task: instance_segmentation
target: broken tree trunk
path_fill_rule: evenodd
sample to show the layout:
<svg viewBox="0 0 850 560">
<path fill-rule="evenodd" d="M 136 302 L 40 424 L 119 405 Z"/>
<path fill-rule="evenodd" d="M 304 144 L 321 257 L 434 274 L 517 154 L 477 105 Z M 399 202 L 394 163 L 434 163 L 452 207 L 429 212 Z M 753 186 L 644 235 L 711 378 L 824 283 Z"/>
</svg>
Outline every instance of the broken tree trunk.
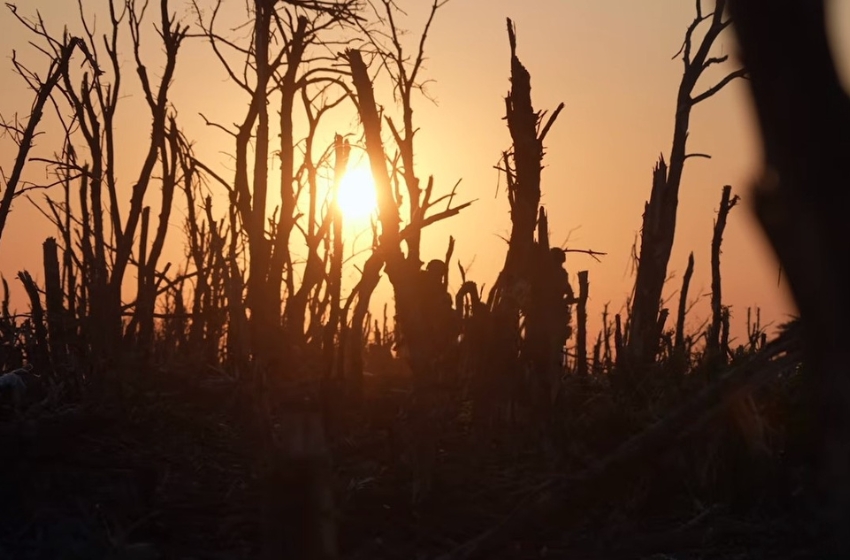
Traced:
<svg viewBox="0 0 850 560">
<path fill-rule="evenodd" d="M 325 346 L 326 366 L 329 375 L 333 375 L 337 370 L 337 365 L 342 355 L 342 345 L 337 343 L 337 337 L 340 331 L 342 318 L 341 297 L 342 274 L 344 250 L 343 229 L 343 215 L 338 202 L 338 194 L 339 184 L 335 182 L 331 212 L 332 225 L 331 229 L 332 243 L 332 251 L 327 285 L 330 296 L 330 308 L 328 322 L 326 326 Z M 348 140 L 337 133 L 334 144 L 337 166 L 347 166 L 351 148 Z"/>
<path fill-rule="evenodd" d="M 506 117 L 513 145 L 512 152 L 504 154 L 503 160 L 507 181 L 507 192 L 510 205 L 512 226 L 505 263 L 499 276 L 494 294 L 496 298 L 491 304 L 499 305 L 503 298 L 525 291 L 521 287 L 530 283 L 528 275 L 534 250 L 534 237 L 541 193 L 540 185 L 543 153 L 543 140 L 563 107 L 563 103 L 559 106 L 538 135 L 541 114 L 535 111 L 532 104 L 530 74 L 516 55 L 516 35 L 512 21 L 507 19 L 511 57 L 511 89 L 506 99 Z"/>
<path fill-rule="evenodd" d="M 725 363 L 727 356 L 726 349 L 722 344 L 722 333 L 724 321 L 724 310 L 722 304 L 722 285 L 720 267 L 720 258 L 723 234 L 725 229 L 729 212 L 737 203 L 740 198 L 736 195 L 731 197 L 731 186 L 727 185 L 722 188 L 721 200 L 716 221 L 715 221 L 711 246 L 711 287 L 712 293 L 711 298 L 712 320 L 708 330 L 706 346 L 706 356 L 709 366 L 719 366 Z"/>
<path fill-rule="evenodd" d="M 360 280 L 354 288 L 342 313 L 343 322 L 347 319 L 349 306 L 356 294 L 356 302 L 350 324 L 343 324 L 341 329 L 340 344 L 341 359 L 337 361 L 337 369 L 335 373 L 343 378 L 346 387 L 351 396 L 359 398 L 362 391 L 364 367 L 363 359 L 364 343 L 364 336 L 371 297 L 381 278 L 380 272 L 385 264 L 378 254 L 374 253 L 367 260 L 364 265 Z"/>
<path fill-rule="evenodd" d="M 532 376 L 532 409 L 537 413 L 550 407 L 556 386 L 553 377 L 556 373 L 552 350 L 557 343 L 559 327 L 566 328 L 550 315 L 559 303 L 543 294 L 551 292 L 549 284 L 556 283 L 549 250 L 547 224 L 544 211 L 540 208 L 542 160 L 544 139 L 564 105 L 560 104 L 542 128 L 541 113 L 535 111 L 531 102 L 531 75 L 516 55 L 516 35 L 512 20 L 506 19 L 511 55 L 511 88 L 506 98 L 506 118 L 512 141 L 512 150 L 502 154 L 512 225 L 505 262 L 488 299 L 494 323 L 490 348 L 494 349 L 485 357 L 493 374 L 507 379 L 524 369 Z M 525 316 L 525 336 L 520 333 L 520 315 Z"/>
<path fill-rule="evenodd" d="M 630 315 L 629 354 L 634 366 L 651 362 L 655 359 L 654 348 L 658 345 L 655 336 L 663 287 L 672 246 L 675 227 L 675 212 L 678 202 L 672 195 L 667 178 L 667 165 L 662 156 L 654 169 L 651 196 L 644 210 L 640 252 L 632 306 Z"/>
<path fill-rule="evenodd" d="M 577 307 L 577 323 L 576 346 L 576 370 L 579 375 L 588 375 L 587 348 L 587 305 L 589 293 L 588 271 L 581 271 L 578 273 L 579 285 L 579 293 Z"/>
<path fill-rule="evenodd" d="M 55 239 L 51 237 L 46 240 L 43 245 L 43 259 L 44 263 L 47 322 L 50 356 L 54 371 L 58 370 L 57 366 L 65 366 L 67 361 L 66 346 L 66 312 L 64 307 L 62 287 L 57 244 Z"/>
<path fill-rule="evenodd" d="M 434 366 L 439 357 L 433 343 L 434 337 L 429 331 L 426 321 L 419 276 L 420 266 L 419 260 L 406 258 L 401 249 L 400 215 L 387 168 L 387 160 L 381 136 L 381 121 L 374 95 L 373 85 L 361 53 L 355 49 L 349 49 L 346 53 L 358 99 L 358 108 L 364 132 L 366 147 L 378 197 L 378 211 L 381 230 L 373 257 L 378 266 L 385 262 L 387 275 L 393 287 L 398 324 L 409 356 L 409 363 L 413 376 L 413 409 L 411 413 L 414 426 L 414 502 L 430 492 L 430 484 L 436 451 L 437 426 L 433 416 L 439 407 L 434 406 Z"/>
<path fill-rule="evenodd" d="M 677 318 L 676 335 L 674 348 L 677 353 L 681 355 L 685 355 L 685 323 L 687 312 L 687 297 L 691 280 L 694 272 L 694 256 L 692 251 L 689 255 L 688 262 L 684 276 L 680 294 Z"/>
<path fill-rule="evenodd" d="M 691 111 L 694 106 L 717 93 L 730 82 L 745 75 L 744 69 L 735 70 L 700 94 L 694 94 L 695 87 L 703 72 L 713 65 L 725 62 L 728 56 L 709 57 L 713 43 L 731 21 L 722 19 L 726 1 L 718 0 L 713 14 L 702 16 L 701 3 L 697 1 L 697 16 L 687 30 L 681 52 L 684 65 L 684 70 L 677 97 L 672 146 L 668 165 L 662 156 L 654 169 L 651 195 L 644 212 L 639 256 L 630 321 L 628 344 L 628 362 L 633 374 L 637 374 L 655 360 L 658 347 L 657 338 L 661 298 L 674 239 L 681 181 L 686 159 L 700 154 L 687 154 L 686 147 Z M 693 52 L 692 36 L 697 26 L 705 20 L 711 21 L 702 40 Z"/>
<path fill-rule="evenodd" d="M 29 298 L 31 311 L 30 318 L 34 331 L 36 342 L 34 346 L 33 364 L 37 373 L 43 375 L 48 373 L 50 364 L 48 349 L 48 335 L 44 319 L 44 311 L 41 301 L 38 286 L 28 271 L 19 271 L 18 278 L 22 284 Z"/>
</svg>

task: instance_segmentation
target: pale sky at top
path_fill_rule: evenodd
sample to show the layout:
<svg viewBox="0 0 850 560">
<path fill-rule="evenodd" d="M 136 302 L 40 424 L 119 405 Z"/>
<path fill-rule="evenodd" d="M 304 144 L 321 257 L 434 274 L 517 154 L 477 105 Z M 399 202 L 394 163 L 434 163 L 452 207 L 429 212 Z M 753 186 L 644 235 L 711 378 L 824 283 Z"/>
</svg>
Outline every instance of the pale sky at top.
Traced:
<svg viewBox="0 0 850 560">
<path fill-rule="evenodd" d="M 427 86 L 437 105 L 419 97 L 416 102 L 418 173 L 424 178 L 433 173 L 438 188 L 448 189 L 461 178 L 460 197 L 479 200 L 457 218 L 426 230 L 424 260 L 443 257 L 449 233 L 457 238 L 456 255 L 474 280 L 491 285 L 502 263 L 510 220 L 503 190 L 496 196 L 497 172 L 493 167 L 510 140 L 504 120 L 504 96 L 508 90 L 509 64 L 505 17 L 513 17 L 518 29 L 518 54 L 531 74 L 535 109 L 554 109 L 561 100 L 567 105 L 547 139 L 542 201 L 549 213 L 553 244 L 569 240 L 568 247 L 606 252 L 600 264 L 583 255 L 567 255 L 572 279 L 578 270 L 590 270 L 593 337 L 603 305 L 610 301 L 612 312 L 620 311 L 634 279 L 629 274 L 631 246 L 640 227 L 643 204 L 649 195 L 651 171 L 659 153 L 669 156 L 676 90 L 683 70 L 681 61 L 672 59 L 694 14 L 694 2 L 683 0 L 453 0 L 439 12 L 429 39 L 426 77 L 435 81 Z M 722 186 L 729 183 L 744 202 L 730 214 L 722 259 L 725 303 L 733 305 L 733 329 L 741 335 L 748 306 L 761 306 L 764 320 L 780 322 L 791 309 L 777 280 L 778 267 L 768 252 L 748 208 L 748 181 L 757 169 L 758 157 L 745 83 L 739 81 L 693 110 L 688 150 L 711 154 L 712 159 L 692 159 L 687 162 L 680 197 L 679 224 L 670 269 L 675 275 L 665 294 L 677 292 L 689 251 L 695 252 L 696 268 L 690 295 L 706 295 L 692 319 L 706 318 L 709 289 L 709 252 L 713 221 Z M 232 151 L 232 140 L 204 126 L 199 112 L 226 124 L 241 119 L 245 98 L 228 85 L 205 44 L 190 42 L 178 63 L 173 100 L 188 138 L 195 140 L 198 155 L 218 168 L 228 161 L 220 152 Z M 17 199 L 0 247 L 0 271 L 10 280 L 24 267 L 41 277 L 41 243 L 54 229 L 26 200 Z M 0 104 L 2 115 L 26 114 L 33 98 L 11 73 L 11 49 L 41 70 L 45 64 L 26 43 L 30 39 L 4 7 L 0 12 L 0 71 L 4 88 Z M 76 2 L 65 0 L 19 0 L 19 11 L 28 16 L 40 9 L 49 26 L 58 31 L 65 22 L 76 26 Z M 120 180 L 127 190 L 140 162 L 133 159 L 148 141 L 147 120 L 138 127 L 122 124 L 121 143 L 128 165 Z M 836 2 L 833 17 L 837 51 L 845 69 L 850 68 L 850 2 Z M 401 21 L 415 39 L 430 1 L 399 0 L 411 16 Z M 11 142 L 0 139 L 0 164 L 8 175 L 12 165 Z M 181 214 L 173 217 L 173 257 L 180 262 Z M 726 32 L 716 46 L 718 54 L 734 52 L 732 34 Z M 46 136 L 37 143 L 37 155 L 48 155 L 57 148 Z M 128 107 L 142 107 L 135 84 L 126 91 Z M 123 57 L 127 82 L 135 80 L 129 51 Z M 182 0 L 172 2 L 188 23 L 194 21 Z M 88 11 L 102 10 L 103 0 L 84 0 Z M 340 114 L 340 127 L 350 129 L 352 124 L 349 112 Z M 388 92 L 379 92 L 379 101 L 393 109 Z M 151 69 L 159 69 L 158 50 L 151 52 Z M 20 290 L 12 307 L 26 308 Z M 459 283 L 453 262 L 454 285 Z"/>
</svg>

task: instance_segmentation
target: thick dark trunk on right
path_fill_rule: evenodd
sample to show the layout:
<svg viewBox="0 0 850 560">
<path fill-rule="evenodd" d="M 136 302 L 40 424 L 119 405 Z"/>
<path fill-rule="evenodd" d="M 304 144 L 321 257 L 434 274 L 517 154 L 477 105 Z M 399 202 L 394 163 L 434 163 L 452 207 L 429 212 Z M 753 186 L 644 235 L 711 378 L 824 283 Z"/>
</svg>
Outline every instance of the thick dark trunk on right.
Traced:
<svg viewBox="0 0 850 560">
<path fill-rule="evenodd" d="M 755 210 L 761 224 L 782 265 L 798 307 L 806 346 L 807 380 L 815 397 L 810 404 L 817 420 L 811 438 L 818 443 L 814 459 L 818 467 L 816 501 L 827 530 L 820 540 L 825 546 L 819 557 L 850 558 L 850 533 L 846 530 L 850 512 L 850 347 L 847 342 L 850 337 L 850 293 L 847 289 L 846 265 L 850 260 L 850 229 L 847 218 L 850 213 L 850 190 L 845 188 L 850 172 L 847 162 L 850 151 L 850 100 L 837 72 L 827 31 L 826 4 L 823 0 L 802 2 L 787 0 L 729 0 L 743 57 L 751 75 L 750 83 L 764 147 L 764 175 L 755 190 Z"/>
</svg>

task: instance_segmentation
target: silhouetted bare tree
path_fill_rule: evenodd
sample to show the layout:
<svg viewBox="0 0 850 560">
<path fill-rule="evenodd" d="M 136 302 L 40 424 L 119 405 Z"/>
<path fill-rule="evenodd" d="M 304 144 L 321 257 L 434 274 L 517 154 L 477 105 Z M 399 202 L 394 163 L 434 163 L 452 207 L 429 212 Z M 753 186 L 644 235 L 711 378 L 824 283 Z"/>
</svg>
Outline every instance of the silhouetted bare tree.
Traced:
<svg viewBox="0 0 850 560">
<path fill-rule="evenodd" d="M 12 134 L 18 146 L 18 151 L 13 168 L 3 186 L 0 202 L 0 240 L 14 199 L 27 190 L 21 187 L 22 175 L 40 122 L 43 116 L 45 107 L 63 76 L 67 73 L 70 60 L 77 48 L 86 47 L 81 38 L 65 35 L 55 48 L 46 77 L 42 79 L 35 73 L 30 71 L 15 58 L 13 60 L 16 70 L 24 79 L 35 94 L 32 110 L 24 126 L 16 122 L 3 121 L 0 127 L 7 133 Z M 16 14 L 16 7 L 10 4 L 10 9 Z"/>
<path fill-rule="evenodd" d="M 739 199 L 737 195 L 731 197 L 731 186 L 723 186 L 720 205 L 714 227 L 711 245 L 711 283 L 712 291 L 711 300 L 712 318 L 706 337 L 706 355 L 710 364 L 725 363 L 728 357 L 728 345 L 721 344 L 724 339 L 728 340 L 728 309 L 723 308 L 722 299 L 722 282 L 720 268 L 720 259 L 722 240 L 730 210 L 738 203 Z M 724 323 L 727 327 L 724 336 Z"/>
<path fill-rule="evenodd" d="M 422 498 L 429 492 L 432 466 L 436 453 L 436 437 L 438 425 L 435 385 L 445 373 L 445 357 L 452 338 L 447 324 L 440 317 L 445 303 L 451 316 L 451 302 L 445 288 L 445 262 L 436 268 L 432 259 L 427 272 L 421 270 L 420 247 L 421 231 L 433 223 L 456 215 L 472 202 L 453 205 L 454 189 L 447 195 L 433 200 L 433 177 L 429 178 L 427 188 L 421 189 L 414 163 L 413 139 L 415 134 L 412 118 L 412 93 L 419 85 L 417 81 L 424 57 L 425 40 L 436 12 L 446 2 L 434 0 L 412 64 L 405 56 L 393 14 L 397 8 L 390 2 L 383 2 L 392 46 L 385 48 L 371 35 L 372 46 L 377 47 L 401 100 L 404 127 L 399 129 L 390 117 L 382 115 L 378 108 L 371 78 L 361 50 L 350 49 L 345 52 L 357 96 L 356 101 L 364 132 L 366 147 L 377 190 L 380 231 L 374 252 L 367 262 L 360 289 L 373 289 L 383 265 L 394 291 L 398 331 L 414 377 L 414 475 L 414 500 Z M 401 176 L 407 191 L 410 210 L 406 225 L 402 226 L 402 196 L 399 188 L 394 188 L 388 165 L 387 149 L 382 138 L 382 122 L 385 118 L 401 155 Z M 443 200 L 447 203 L 445 209 L 428 214 Z M 356 309 L 353 329 L 360 328 Z"/>
<path fill-rule="evenodd" d="M 217 2 L 207 18 L 197 1 L 194 6 L 202 32 L 233 82 L 246 92 L 250 100 L 244 119 L 234 130 L 208 122 L 232 136 L 235 143 L 235 175 L 233 181 L 220 181 L 230 192 L 247 235 L 249 268 L 247 284 L 247 303 L 250 310 L 251 350 L 255 358 L 280 370 L 289 351 L 304 344 L 307 301 L 325 278 L 325 260 L 318 252 L 330 229 L 332 212 L 326 211 L 323 218 L 318 217 L 319 205 L 318 170 L 327 163 L 332 147 L 316 155 L 317 129 L 323 116 L 346 98 L 346 87 L 339 79 L 339 71 L 331 67 L 326 49 L 334 46 L 332 31 L 357 19 L 358 1 L 301 2 L 278 0 L 253 0 L 248 7 L 252 30 L 249 45 L 239 46 L 217 32 L 221 2 Z M 301 282 L 296 286 L 292 239 L 296 227 L 303 232 L 307 248 L 307 258 Z M 280 166 L 280 205 L 269 219 L 270 156 L 275 153 Z M 278 106 L 280 144 L 272 150 L 270 112 L 273 103 Z M 300 155 L 299 138 L 295 125 L 299 111 L 303 111 L 307 124 Z M 228 50 L 242 57 L 243 69 L 237 69 L 231 63 Z M 299 202 L 305 192 L 308 199 L 306 216 L 299 213 Z M 302 217 L 307 219 L 303 229 L 298 222 Z M 345 168 L 337 168 L 337 181 Z M 278 343 L 285 333 L 287 344 Z"/>
<path fill-rule="evenodd" d="M 702 154 L 688 153 L 686 149 L 691 111 L 695 106 L 716 94 L 732 81 L 745 76 L 745 69 L 736 69 L 700 93 L 694 91 L 703 73 L 712 66 L 725 63 L 729 55 L 712 56 L 711 51 L 716 40 L 732 21 L 724 16 L 726 0 L 717 0 L 713 13 L 703 14 L 702 0 L 696 0 L 696 17 L 686 31 L 684 42 L 680 51 L 684 69 L 677 96 L 672 147 L 669 157 L 669 166 L 662 156 L 654 169 L 651 194 L 644 211 L 639 254 L 631 309 L 627 351 L 631 367 L 639 369 L 654 360 L 658 349 L 661 297 L 673 244 L 676 226 L 680 188 L 686 159 L 693 157 L 707 157 Z M 708 26 L 701 41 L 695 44 L 694 35 L 698 27 L 707 20 Z"/>
<path fill-rule="evenodd" d="M 134 319 L 126 334 L 129 339 L 144 340 L 148 345 L 153 329 L 153 305 L 162 276 L 158 276 L 157 268 L 166 236 L 176 170 L 171 163 L 176 156 L 178 132 L 169 105 L 169 90 L 177 64 L 177 55 L 188 30 L 171 14 L 168 0 L 158 2 L 158 25 L 166 60 L 157 84 L 151 81 L 141 53 L 141 26 L 148 8 L 128 1 L 121 9 L 111 0 L 108 5 L 109 23 L 107 34 L 97 37 L 80 4 L 79 11 L 85 37 L 74 41 L 85 54 L 82 77 L 64 65 L 57 84 L 59 96 L 54 96 L 67 136 L 63 157 L 51 162 L 64 176 L 67 187 L 69 169 L 80 177 L 80 217 L 73 217 L 67 194 L 64 207 L 65 219 L 60 219 L 56 206 L 51 204 L 54 219 L 67 245 L 71 238 L 71 224 L 76 224 L 80 255 L 72 258 L 80 264 L 81 300 L 89 308 L 80 311 L 87 317 L 86 336 L 99 360 L 115 357 L 122 346 L 122 316 L 127 308 L 134 308 Z M 150 115 L 150 142 L 132 189 L 126 213 L 122 215 L 122 202 L 117 183 L 115 114 L 121 98 L 122 78 L 118 43 L 125 24 L 129 35 L 135 69 Z M 43 50 L 59 60 L 65 56 L 69 39 L 60 40 L 51 35 L 40 16 L 35 22 L 18 16 L 19 21 L 39 38 Z M 157 229 L 149 248 L 147 239 L 149 208 L 144 201 L 150 185 L 156 182 L 155 171 L 158 163 L 163 172 L 161 205 Z M 122 305 L 122 289 L 127 269 L 134 263 L 139 270 L 139 281 L 135 302 L 127 306 Z M 139 258 L 134 258 L 134 246 L 140 222 L 143 228 Z M 71 112 L 71 124 L 64 116 L 65 109 Z M 73 254 L 74 248 L 66 245 L 65 251 Z"/>
</svg>

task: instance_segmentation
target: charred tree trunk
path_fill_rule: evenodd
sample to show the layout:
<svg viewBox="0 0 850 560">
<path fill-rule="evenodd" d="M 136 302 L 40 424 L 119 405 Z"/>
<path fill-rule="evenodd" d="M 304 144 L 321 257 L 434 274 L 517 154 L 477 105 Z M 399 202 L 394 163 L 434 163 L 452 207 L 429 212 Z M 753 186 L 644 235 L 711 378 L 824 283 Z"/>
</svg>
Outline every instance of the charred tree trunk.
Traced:
<svg viewBox="0 0 850 560">
<path fill-rule="evenodd" d="M 662 156 L 654 168 L 651 196 L 644 210 L 640 252 L 632 306 L 630 315 L 629 352 L 634 366 L 638 367 L 654 361 L 657 344 L 656 331 L 660 309 L 661 298 L 670 254 L 672 249 L 676 210 L 678 205 L 677 192 L 671 190 L 667 180 L 668 168 Z"/>
<path fill-rule="evenodd" d="M 401 244 L 414 232 L 437 220 L 454 215 L 469 203 L 448 209 L 431 217 L 414 216 L 406 229 L 402 230 L 397 196 L 394 192 L 387 167 L 387 160 L 381 136 L 381 119 L 375 100 L 373 86 L 361 54 L 358 50 L 348 49 L 346 55 L 357 96 L 357 106 L 364 132 L 366 148 L 377 192 L 380 229 L 373 255 L 369 258 L 374 270 L 367 279 L 365 271 L 358 296 L 358 307 L 363 295 L 370 296 L 362 288 L 371 288 L 383 263 L 392 286 L 395 298 L 397 323 L 413 374 L 413 408 L 411 412 L 414 426 L 414 501 L 428 494 L 436 452 L 440 407 L 438 403 L 437 382 L 439 378 L 439 364 L 445 360 L 445 332 L 435 327 L 441 305 L 446 302 L 439 292 L 448 297 L 444 290 L 444 271 L 436 278 L 420 270 L 421 264 L 417 255 L 402 253 Z M 363 328 L 358 321 L 354 327 Z"/>
<path fill-rule="evenodd" d="M 63 302 L 63 295 L 57 244 L 55 238 L 48 238 L 43 245 L 43 258 L 44 262 L 47 323 L 49 342 L 50 356 L 54 371 L 67 365 L 66 312 Z"/>
<path fill-rule="evenodd" d="M 356 294 L 356 303 L 349 326 L 343 324 L 348 314 L 349 303 L 344 310 L 342 316 L 343 323 L 340 340 L 340 349 L 341 357 L 337 364 L 339 369 L 338 374 L 342 376 L 350 392 L 356 397 L 361 396 L 364 370 L 363 353 L 364 349 L 363 342 L 371 297 L 380 280 L 380 274 L 384 264 L 378 255 L 373 253 L 366 261 L 361 278 L 349 297 L 349 302 L 354 300 L 350 299 Z"/>
<path fill-rule="evenodd" d="M 505 100 L 508 126 L 513 143 L 513 151 L 503 156 L 507 181 L 507 192 L 510 204 L 512 226 L 505 263 L 497 281 L 496 300 L 490 303 L 499 306 L 516 306 L 519 312 L 520 302 L 507 303 L 508 294 L 519 293 L 521 284 L 529 285 L 528 273 L 534 249 L 534 237 L 541 192 L 540 187 L 543 154 L 542 137 L 538 137 L 539 114 L 533 108 L 531 98 L 531 75 L 517 57 L 515 31 L 512 21 L 508 18 L 508 31 L 511 54 L 511 89 Z"/>
<path fill-rule="evenodd" d="M 272 70 L 268 59 L 272 17 L 274 9 L 273 2 L 266 0 L 254 0 L 254 15 L 252 40 L 256 79 L 248 110 L 236 133 L 234 186 L 235 200 L 247 238 L 247 247 L 249 254 L 246 303 L 250 311 L 249 331 L 250 351 L 253 359 L 267 364 L 272 346 L 270 341 L 280 322 L 280 305 L 275 310 L 271 304 L 267 290 L 267 281 L 271 249 L 271 243 L 266 234 L 266 198 L 268 186 L 268 168 L 269 124 L 268 120 L 269 84 L 272 78 Z M 251 140 L 256 137 L 254 148 L 254 168 L 250 171 Z"/>
<path fill-rule="evenodd" d="M 149 291 L 137 295 L 137 305 L 142 298 L 142 307 L 148 305 L 147 317 L 137 317 L 142 327 L 141 336 L 151 339 L 153 327 L 153 306 L 150 301 L 155 270 L 167 233 L 174 188 L 173 181 L 169 181 L 169 162 L 165 159 L 169 138 L 169 124 L 176 135 L 173 119 L 169 117 L 169 90 L 176 71 L 179 50 L 188 32 L 188 27 L 183 27 L 169 11 L 168 0 L 160 0 L 160 11 L 159 32 L 166 57 L 160 80 L 156 87 L 151 82 L 141 56 L 141 20 L 144 12 L 137 13 L 132 9 L 128 12 L 136 69 L 147 106 L 150 112 L 151 124 L 150 143 L 137 179 L 132 190 L 126 222 L 122 231 L 115 231 L 116 241 L 114 261 L 109 279 L 107 305 L 105 311 L 109 324 L 115 325 L 116 334 L 111 336 L 121 337 L 121 292 L 126 269 L 130 265 L 137 228 L 145 208 L 144 199 L 153 178 L 157 162 L 162 165 L 163 194 L 157 231 L 148 258 L 147 269 L 139 269 L 139 275 L 147 276 L 143 288 Z M 102 229 L 100 203 L 93 200 L 93 213 L 96 229 Z M 92 193 L 101 194 L 102 180 L 99 172 L 92 177 Z M 111 185 L 107 180 L 107 191 L 114 202 Z M 110 176 L 114 175 L 115 169 L 108 169 Z M 95 231 L 96 238 L 101 234 Z"/>
<path fill-rule="evenodd" d="M 338 339 L 341 327 L 342 310 L 341 305 L 341 292 L 344 245 L 343 232 L 343 215 L 338 202 L 338 184 L 336 184 L 331 211 L 332 226 L 331 230 L 332 246 L 329 276 L 327 284 L 330 302 L 330 308 L 324 345 L 328 372 L 332 375 L 337 371 L 337 362 L 341 359 L 342 353 L 341 340 Z M 350 153 L 350 143 L 339 135 L 335 136 L 335 150 L 337 165 L 347 164 Z"/>
<path fill-rule="evenodd" d="M 419 262 L 406 259 L 401 250 L 400 218 L 386 165 L 386 158 L 381 137 L 381 122 L 375 101 L 373 87 L 360 51 L 348 50 L 347 56 L 358 98 L 358 105 L 366 141 L 366 147 L 378 195 L 379 217 L 381 228 L 376 252 L 386 264 L 386 271 L 393 288 L 398 323 L 407 349 L 413 377 L 414 406 L 411 412 L 414 432 L 414 502 L 429 494 L 436 449 L 437 426 L 431 418 L 435 412 L 433 385 L 434 378 L 432 340 L 425 322 L 420 289 Z"/>
<path fill-rule="evenodd" d="M 533 109 L 531 95 L 531 75 L 518 58 L 515 27 L 509 18 L 507 26 L 510 49 L 511 88 L 505 100 L 507 122 L 512 142 L 512 150 L 502 154 L 512 225 L 505 262 L 488 299 L 493 321 L 493 339 L 487 359 L 488 367 L 493 374 L 505 378 L 502 383 L 509 384 L 516 371 L 528 370 L 532 379 L 533 411 L 545 411 L 551 402 L 553 368 L 551 357 L 559 326 L 548 313 L 562 303 L 552 299 L 554 290 L 544 290 L 556 282 L 554 264 L 549 251 L 547 221 L 540 205 L 543 141 L 564 105 L 560 104 L 542 128 L 541 114 Z M 525 315 L 525 337 L 520 334 L 520 316 Z"/>
<path fill-rule="evenodd" d="M 529 293 L 520 308 L 524 316 L 524 332 L 521 349 L 521 353 L 530 372 L 530 386 L 534 409 L 546 411 L 551 401 L 550 386 L 553 382 L 557 345 L 553 322 L 558 319 L 554 316 L 556 302 L 550 286 L 549 262 L 548 219 L 544 209 L 540 206 L 537 221 L 537 238 L 531 247 L 531 251 L 527 256 L 529 268 L 524 271 Z"/>
<path fill-rule="evenodd" d="M 41 302 L 38 286 L 27 271 L 20 271 L 18 276 L 29 298 L 30 302 L 31 315 L 30 317 L 35 335 L 34 355 L 27 358 L 32 359 L 33 365 L 39 374 L 50 374 L 50 363 L 48 347 L 48 333 L 45 327 L 44 314 L 44 309 Z"/>
<path fill-rule="evenodd" d="M 745 75 L 742 69 L 733 71 L 713 86 L 698 94 L 693 93 L 700 77 L 708 67 L 727 61 L 727 56 L 711 57 L 710 52 L 715 40 L 731 22 L 723 19 L 726 0 L 718 0 L 713 14 L 702 16 L 701 2 L 697 1 L 697 16 L 687 31 L 681 52 L 684 65 L 684 71 L 677 95 L 672 146 L 668 165 L 662 156 L 654 169 L 651 196 L 644 210 L 638 266 L 635 282 L 628 341 L 629 367 L 636 373 L 655 360 L 659 344 L 657 337 L 662 293 L 674 239 L 681 181 L 686 160 L 700 154 L 687 154 L 686 147 L 691 111 L 694 106 L 717 93 L 730 82 Z M 711 22 L 702 40 L 693 52 L 692 36 L 698 25 L 707 19 Z"/>
<path fill-rule="evenodd" d="M 720 205 L 714 226 L 711 247 L 711 285 L 712 293 L 711 298 L 712 320 L 707 334 L 706 349 L 706 357 L 710 366 L 719 366 L 726 362 L 727 353 L 721 342 L 725 311 L 722 304 L 722 287 L 720 261 L 722 238 L 727 222 L 729 212 L 737 203 L 740 197 L 731 195 L 731 186 L 723 186 Z"/>
<path fill-rule="evenodd" d="M 581 271 L 578 273 L 579 289 L 579 293 L 577 305 L 577 313 L 576 352 L 576 370 L 579 375 L 588 375 L 587 346 L 587 304 L 589 296 L 589 292 L 588 271 Z"/>
<path fill-rule="evenodd" d="M 685 351 L 685 324 L 687 312 L 687 298 L 690 284 L 694 270 L 694 256 L 692 251 L 689 255 L 688 262 L 683 279 L 678 308 L 675 341 L 674 349 L 680 354 L 683 355 Z"/>
<path fill-rule="evenodd" d="M 273 244 L 268 272 L 266 293 L 269 299 L 267 304 L 273 309 L 279 318 L 281 310 L 281 296 L 284 280 L 284 268 L 287 267 L 285 287 L 290 298 L 296 293 L 291 263 L 290 244 L 291 233 L 294 227 L 297 202 L 295 190 L 295 143 L 293 119 L 296 96 L 300 87 L 296 80 L 307 45 L 307 31 L 309 20 L 304 16 L 300 16 L 289 42 L 286 70 L 278 85 L 281 96 L 279 115 L 280 123 L 280 144 L 279 148 L 281 209 Z M 300 325 L 302 337 L 305 311 L 302 307 L 296 325 Z M 298 310 L 291 310 L 289 316 L 297 315 Z"/>
<path fill-rule="evenodd" d="M 626 332 L 627 332 L 622 323 L 620 314 L 615 314 L 615 329 L 614 333 L 615 337 L 615 365 L 622 365 L 624 359 L 624 355 Z"/>
<path fill-rule="evenodd" d="M 305 322 L 311 297 L 326 277 L 326 260 L 320 256 L 319 248 L 329 235 L 334 222 L 341 222 L 341 212 L 337 206 L 336 195 L 347 168 L 350 149 L 338 135 L 335 144 L 335 159 L 333 183 L 334 201 L 321 223 L 317 225 L 315 218 L 318 194 L 317 175 L 312 158 L 312 146 L 318 118 L 308 111 L 308 119 L 311 131 L 305 143 L 305 166 L 307 171 L 309 190 L 309 202 L 307 236 L 307 261 L 302 278 L 301 284 L 295 292 L 290 294 L 286 304 L 284 315 L 284 324 L 288 338 L 293 346 L 305 347 L 307 342 L 305 334 Z M 314 296 L 314 308 L 318 305 L 318 297 Z"/>
</svg>

